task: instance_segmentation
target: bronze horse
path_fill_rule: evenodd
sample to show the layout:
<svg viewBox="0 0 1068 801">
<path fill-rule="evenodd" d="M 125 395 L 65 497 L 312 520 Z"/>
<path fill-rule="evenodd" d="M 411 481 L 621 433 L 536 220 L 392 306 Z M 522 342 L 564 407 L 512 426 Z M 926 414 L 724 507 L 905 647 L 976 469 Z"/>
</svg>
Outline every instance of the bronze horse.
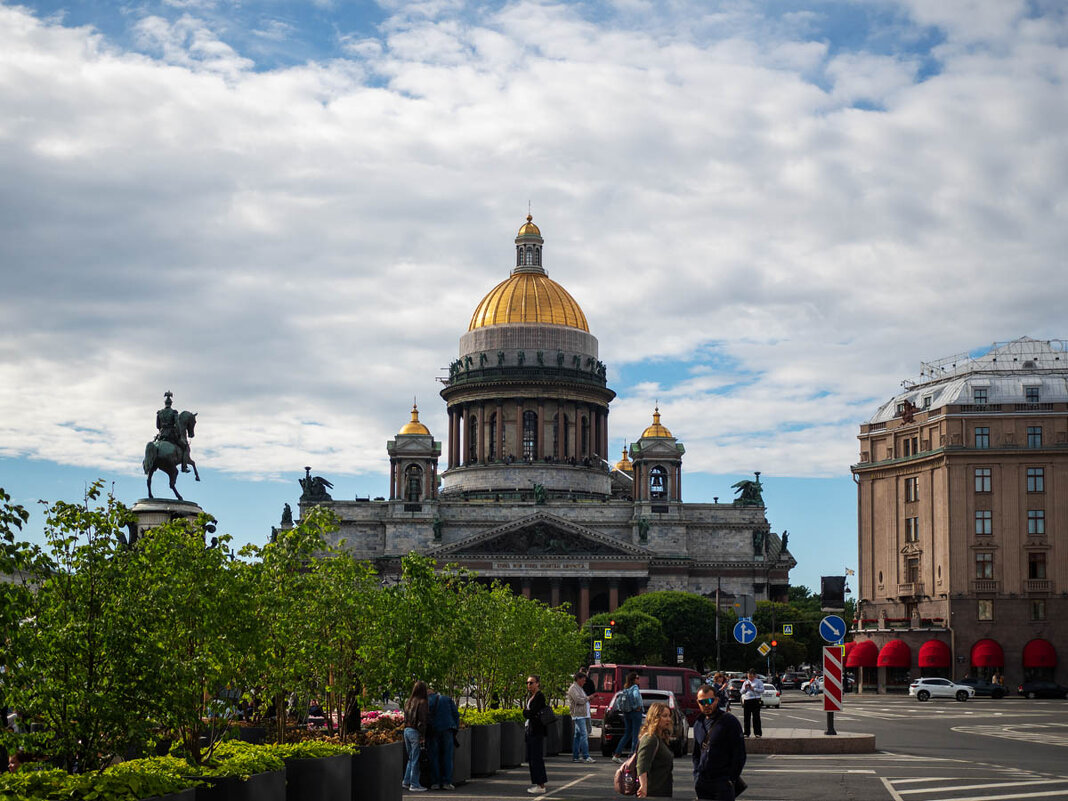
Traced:
<svg viewBox="0 0 1068 801">
<path fill-rule="evenodd" d="M 147 476 L 148 497 L 153 498 L 151 486 L 153 473 L 158 469 L 169 475 L 169 485 L 178 500 L 184 500 L 176 488 L 175 484 L 181 462 L 181 457 L 178 447 L 169 441 L 154 441 L 147 443 L 143 465 L 143 469 Z M 197 414 L 183 410 L 178 417 L 178 429 L 188 441 L 193 438 Z M 187 455 L 186 462 L 192 467 L 196 481 L 200 481 L 195 462 Z"/>
</svg>

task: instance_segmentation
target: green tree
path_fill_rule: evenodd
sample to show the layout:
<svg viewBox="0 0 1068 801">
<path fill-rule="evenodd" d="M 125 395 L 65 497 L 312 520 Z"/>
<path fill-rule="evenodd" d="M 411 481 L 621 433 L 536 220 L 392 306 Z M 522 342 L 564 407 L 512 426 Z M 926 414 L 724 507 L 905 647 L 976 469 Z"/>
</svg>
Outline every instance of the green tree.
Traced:
<svg viewBox="0 0 1068 801">
<path fill-rule="evenodd" d="M 657 591 L 630 597 L 619 609 L 625 612 L 638 611 L 648 614 L 660 621 L 666 644 L 660 655 L 661 664 L 675 664 L 677 647 L 683 647 L 686 662 L 703 671 L 713 662 L 716 653 L 715 626 L 716 609 L 714 602 L 702 596 L 680 591 Z"/>
<path fill-rule="evenodd" d="M 656 617 L 641 611 L 625 609 L 621 607 L 613 613 L 602 613 L 589 618 L 584 627 L 588 650 L 593 640 L 601 640 L 603 645 L 601 660 L 606 663 L 627 664 L 658 664 L 668 644 L 660 621 Z M 612 638 L 603 639 L 604 630 L 613 621 Z"/>
</svg>

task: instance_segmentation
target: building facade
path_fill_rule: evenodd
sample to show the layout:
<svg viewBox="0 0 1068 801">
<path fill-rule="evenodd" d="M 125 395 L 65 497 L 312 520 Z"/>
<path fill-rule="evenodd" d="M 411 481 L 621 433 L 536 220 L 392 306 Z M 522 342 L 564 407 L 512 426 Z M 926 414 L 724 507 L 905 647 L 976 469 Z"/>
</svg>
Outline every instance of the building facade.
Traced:
<svg viewBox="0 0 1068 801">
<path fill-rule="evenodd" d="M 1058 659 L 1068 638 L 1068 342 L 1022 339 L 996 345 L 980 357 L 962 355 L 923 365 L 919 382 L 905 382 L 905 390 L 883 405 L 860 430 L 860 461 L 851 468 L 858 488 L 858 513 L 860 597 L 854 641 L 846 665 L 866 669 L 870 682 L 886 689 L 905 688 L 910 677 L 936 675 L 951 677 L 1003 675 L 1007 688 L 1031 678 L 1068 682 L 1068 673 Z"/>
<path fill-rule="evenodd" d="M 605 365 L 599 360 L 598 344 L 578 303 L 544 268 L 544 237 L 529 215 L 515 238 L 515 260 L 509 276 L 478 301 L 440 394 L 448 410 L 448 429 L 441 470 L 442 445 L 419 419 L 418 408 L 386 449 L 391 461 L 389 499 L 344 501 L 306 492 L 300 505 L 327 504 L 342 521 L 337 537 L 388 575 L 399 573 L 401 556 L 413 551 L 477 571 L 481 579 L 506 582 L 517 592 L 556 605 L 567 602 L 581 622 L 597 612 L 612 611 L 630 596 L 650 590 L 673 589 L 730 599 L 741 595 L 785 601 L 794 560 L 768 525 L 757 476 L 743 499 L 732 503 L 683 503 L 682 466 L 685 449 L 654 409 L 651 423 L 614 465 L 608 460 L 610 403 L 616 395 L 607 385 Z"/>
</svg>

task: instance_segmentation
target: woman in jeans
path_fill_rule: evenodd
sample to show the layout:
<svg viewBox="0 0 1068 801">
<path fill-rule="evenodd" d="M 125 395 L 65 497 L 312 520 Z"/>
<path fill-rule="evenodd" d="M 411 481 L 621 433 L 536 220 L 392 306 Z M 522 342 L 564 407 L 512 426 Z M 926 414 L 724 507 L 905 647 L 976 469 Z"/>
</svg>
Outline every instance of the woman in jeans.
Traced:
<svg viewBox="0 0 1068 801">
<path fill-rule="evenodd" d="M 427 787 L 421 785 L 419 761 L 425 742 L 429 718 L 427 683 L 416 680 L 409 698 L 404 707 L 404 717 L 405 721 L 404 738 L 408 759 L 402 784 L 404 788 L 416 792 L 427 791 Z"/>
<path fill-rule="evenodd" d="M 639 730 L 642 722 L 643 714 L 642 700 L 638 683 L 638 674 L 633 672 L 627 675 L 624 689 L 619 695 L 618 703 L 622 712 L 624 723 L 624 732 L 614 752 L 613 761 L 617 763 L 622 763 L 622 755 L 625 750 L 634 751 L 637 747 Z"/>
</svg>

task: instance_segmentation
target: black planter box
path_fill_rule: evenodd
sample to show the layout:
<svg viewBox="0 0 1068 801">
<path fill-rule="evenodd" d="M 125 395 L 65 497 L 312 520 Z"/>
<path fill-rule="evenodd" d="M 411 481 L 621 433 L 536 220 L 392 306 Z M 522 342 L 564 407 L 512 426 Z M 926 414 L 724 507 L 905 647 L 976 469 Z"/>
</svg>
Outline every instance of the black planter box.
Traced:
<svg viewBox="0 0 1068 801">
<path fill-rule="evenodd" d="M 352 797 L 352 757 L 347 753 L 323 758 L 286 759 L 286 801 L 335 801 Z"/>
<path fill-rule="evenodd" d="M 403 741 L 384 745 L 361 747 L 358 753 L 351 757 L 350 800 L 355 801 L 399 801 L 402 797 L 402 789 L 401 785 L 406 757 Z"/>
<path fill-rule="evenodd" d="M 523 723 L 512 721 L 500 723 L 501 729 L 501 752 L 500 761 L 501 767 L 508 768 L 516 767 L 522 764 L 526 756 L 525 732 Z"/>
<path fill-rule="evenodd" d="M 487 776 L 495 773 L 501 768 L 501 724 L 491 724 L 489 725 L 479 725 L 471 727 L 471 775 L 476 776 Z"/>
<path fill-rule="evenodd" d="M 146 801 L 195 801 L 197 788 L 188 788 L 188 789 L 146 799 Z"/>
<path fill-rule="evenodd" d="M 284 769 L 278 771 L 256 774 L 250 777 L 248 781 L 243 781 L 239 778 L 203 779 L 206 783 L 196 788 L 196 801 L 286 801 L 286 773 Z"/>
<path fill-rule="evenodd" d="M 568 713 L 559 717 L 561 725 L 561 734 L 560 753 L 572 753 L 574 730 L 574 724 L 572 718 Z"/>
<path fill-rule="evenodd" d="M 557 717 L 550 725 L 546 726 L 546 735 L 544 739 L 544 754 L 549 756 L 558 754 L 561 750 L 562 734 L 561 736 L 562 724 L 561 718 Z"/>
<path fill-rule="evenodd" d="M 454 755 L 454 776 L 453 781 L 454 785 L 459 785 L 470 780 L 472 773 L 472 728 L 461 728 L 455 733 L 459 744 Z"/>
</svg>

